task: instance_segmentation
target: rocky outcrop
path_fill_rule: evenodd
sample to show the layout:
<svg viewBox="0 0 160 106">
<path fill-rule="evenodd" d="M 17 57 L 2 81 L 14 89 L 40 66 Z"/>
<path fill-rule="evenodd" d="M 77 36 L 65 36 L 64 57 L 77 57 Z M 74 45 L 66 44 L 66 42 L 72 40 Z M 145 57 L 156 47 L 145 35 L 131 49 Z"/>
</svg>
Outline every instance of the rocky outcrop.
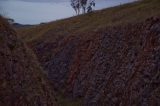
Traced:
<svg viewBox="0 0 160 106">
<path fill-rule="evenodd" d="M 69 96 L 73 98 L 80 98 L 84 99 L 84 105 L 89 106 L 156 106 L 160 105 L 160 54 L 160 18 L 150 18 L 144 22 L 135 24 L 131 24 L 124 26 L 109 27 L 88 33 L 83 33 L 75 35 L 66 36 L 56 40 L 47 42 L 46 38 L 36 41 L 31 45 L 43 67 L 48 75 L 48 78 L 55 84 L 54 88 L 60 92 L 62 92 Z M 50 37 L 54 35 L 51 34 Z"/>
<path fill-rule="evenodd" d="M 36 60 L 35 56 L 32 53 L 25 45 L 22 41 L 17 38 L 16 33 L 15 31 L 11 29 L 5 20 L 0 17 L 0 106 L 56 106 L 56 104 L 53 91 L 50 87 L 49 83 L 45 77 L 45 76 Z"/>
</svg>

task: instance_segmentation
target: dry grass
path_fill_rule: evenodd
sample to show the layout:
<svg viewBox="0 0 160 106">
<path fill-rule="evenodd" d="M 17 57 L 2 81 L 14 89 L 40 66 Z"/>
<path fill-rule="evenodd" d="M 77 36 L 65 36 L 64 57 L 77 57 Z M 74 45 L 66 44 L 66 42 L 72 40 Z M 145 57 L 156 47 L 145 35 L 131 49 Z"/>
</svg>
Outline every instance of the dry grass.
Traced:
<svg viewBox="0 0 160 106">
<path fill-rule="evenodd" d="M 74 100 L 70 100 L 70 99 L 63 96 L 58 96 L 57 99 L 58 99 L 57 104 L 59 104 L 59 106 L 82 106 L 82 101 L 79 99 Z"/>
<path fill-rule="evenodd" d="M 109 26 L 125 25 L 131 23 L 137 23 L 143 21 L 148 18 L 158 16 L 160 16 L 160 0 L 142 0 L 140 1 L 123 5 L 106 9 L 102 10 L 96 11 L 94 13 L 77 16 L 66 19 L 48 23 L 41 25 L 34 26 L 30 28 L 18 29 L 17 30 L 21 38 L 25 40 L 28 43 L 35 43 L 39 42 L 42 43 L 42 41 L 47 43 L 52 42 L 56 42 L 57 39 L 67 36 L 73 35 L 77 36 L 81 35 L 87 39 L 87 35 L 82 35 L 84 34 L 82 33 L 87 33 L 108 27 Z M 60 106 L 80 106 L 82 102 L 78 100 L 74 102 L 67 99 L 61 96 L 58 98 Z"/>
<path fill-rule="evenodd" d="M 8 22 L 0 15 L 0 29 L 1 31 L 6 30 L 9 26 Z M 6 27 L 7 27 L 7 28 L 6 29 Z"/>
<path fill-rule="evenodd" d="M 45 37 L 49 34 L 49 33 L 60 36 L 63 35 L 74 34 L 84 32 L 94 31 L 95 30 L 109 26 L 113 26 L 131 23 L 136 23 L 146 19 L 147 18 L 154 16 L 160 16 L 160 0 L 144 0 L 140 1 L 123 5 L 106 9 L 98 11 L 95 11 L 94 13 L 82 15 L 66 19 L 48 23 L 43 25 L 40 25 L 29 28 L 22 29 L 18 30 L 19 34 L 24 40 L 28 42 L 33 41 L 38 39 L 42 39 L 44 35 Z M 52 35 L 52 40 L 54 40 L 54 38 Z"/>
</svg>

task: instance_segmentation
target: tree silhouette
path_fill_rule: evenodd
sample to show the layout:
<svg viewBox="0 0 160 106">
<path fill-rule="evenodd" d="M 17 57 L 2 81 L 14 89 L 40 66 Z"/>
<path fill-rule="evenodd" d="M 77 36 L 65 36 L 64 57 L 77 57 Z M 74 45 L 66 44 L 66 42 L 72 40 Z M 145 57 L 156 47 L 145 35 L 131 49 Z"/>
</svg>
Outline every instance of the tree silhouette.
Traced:
<svg viewBox="0 0 160 106">
<path fill-rule="evenodd" d="M 81 6 L 80 8 L 81 5 L 80 4 L 80 0 L 71 0 L 71 5 L 74 10 L 75 10 L 76 14 L 78 14 L 79 16 L 80 10 Z"/>
<path fill-rule="evenodd" d="M 92 0 L 89 2 L 89 4 L 87 8 L 87 13 L 89 13 L 93 11 L 93 7 L 95 7 L 95 2 L 96 1 Z"/>
<path fill-rule="evenodd" d="M 72 7 L 75 11 L 78 16 L 80 13 L 80 9 L 82 9 L 82 13 L 86 13 L 86 9 L 87 10 L 87 14 L 88 13 L 93 11 L 93 7 L 95 7 L 95 0 L 71 0 L 71 5 Z"/>
<path fill-rule="evenodd" d="M 81 4 L 83 11 L 83 13 L 86 13 L 87 3 L 88 0 L 81 0 Z"/>
</svg>

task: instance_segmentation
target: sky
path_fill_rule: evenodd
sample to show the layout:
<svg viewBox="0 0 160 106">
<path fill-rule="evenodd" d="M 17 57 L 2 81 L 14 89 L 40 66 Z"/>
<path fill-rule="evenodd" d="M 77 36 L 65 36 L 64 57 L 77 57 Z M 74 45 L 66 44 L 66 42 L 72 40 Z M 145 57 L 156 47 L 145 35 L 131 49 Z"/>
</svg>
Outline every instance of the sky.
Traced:
<svg viewBox="0 0 160 106">
<path fill-rule="evenodd" d="M 70 17 L 75 16 L 75 12 L 74 11 L 70 5 L 70 0 L 0 0 L 0 13 L 6 16 L 15 20 L 15 22 L 23 24 L 38 24 L 52 21 L 66 18 Z M 136 0 L 96 0 L 96 5 L 95 10 L 99 10 L 104 8 L 111 7 L 125 3 L 134 1 Z"/>
<path fill-rule="evenodd" d="M 19 1 L 32 2 L 59 2 L 70 1 L 68 0 L 21 0 Z"/>
</svg>

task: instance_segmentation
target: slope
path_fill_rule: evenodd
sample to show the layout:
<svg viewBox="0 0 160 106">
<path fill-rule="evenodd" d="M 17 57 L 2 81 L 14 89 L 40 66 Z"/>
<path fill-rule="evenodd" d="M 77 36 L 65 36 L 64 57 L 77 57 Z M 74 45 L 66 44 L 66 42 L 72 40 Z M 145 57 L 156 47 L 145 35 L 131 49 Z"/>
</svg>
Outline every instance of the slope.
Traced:
<svg viewBox="0 0 160 106">
<path fill-rule="evenodd" d="M 36 26 L 34 26 L 31 28 L 25 28 L 18 31 L 23 39 L 27 42 L 31 42 L 37 39 L 45 39 L 49 40 L 49 38 L 53 38 L 50 40 L 56 39 L 58 35 L 59 36 L 64 36 L 74 34 L 85 32 L 95 31 L 99 29 L 104 28 L 108 26 L 125 25 L 131 23 L 135 23 L 143 21 L 148 18 L 155 16 L 159 16 L 160 14 L 160 1 L 158 0 L 139 0 L 139 1 L 132 3 L 127 4 L 118 6 L 116 7 L 109 8 L 102 10 L 96 11 L 90 14 L 81 15 L 79 16 L 73 17 L 66 19 L 52 22 Z M 49 41 L 52 42 L 54 41 Z"/>
<path fill-rule="evenodd" d="M 10 28 L 7 22 L 1 17 L 0 18 L 0 74 L 0 106 L 51 106 L 56 106 L 56 104 L 53 90 L 50 89 L 50 86 L 44 74 L 32 52 L 27 48 L 23 42 L 17 38 L 16 32 Z"/>
<path fill-rule="evenodd" d="M 25 29 L 19 30 L 19 34 L 24 35 L 22 37 L 36 54 L 43 68 L 54 85 L 54 89 L 69 98 L 69 97 L 74 99 L 79 98 L 83 100 L 83 104 L 87 106 L 115 106 L 119 105 L 124 106 L 140 105 L 144 106 L 148 105 L 155 106 L 159 105 L 160 97 L 159 98 L 160 86 L 160 78 L 159 80 L 160 72 L 159 61 L 160 37 L 160 0 L 142 0 L 140 1 L 99 11 L 92 13 L 54 22 Z"/>
</svg>

